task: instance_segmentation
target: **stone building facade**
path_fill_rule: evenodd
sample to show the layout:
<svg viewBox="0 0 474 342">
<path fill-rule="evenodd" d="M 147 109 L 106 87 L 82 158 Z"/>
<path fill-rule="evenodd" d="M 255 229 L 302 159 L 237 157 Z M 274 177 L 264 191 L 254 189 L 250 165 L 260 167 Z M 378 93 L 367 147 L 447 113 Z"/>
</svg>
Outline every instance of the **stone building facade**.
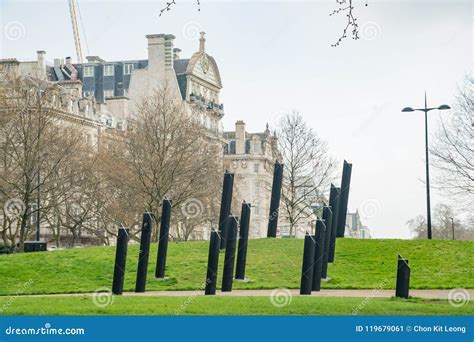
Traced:
<svg viewBox="0 0 474 342">
<path fill-rule="evenodd" d="M 77 71 L 77 78 L 83 82 L 83 97 L 93 96 L 98 103 L 105 103 L 107 107 L 106 114 L 110 117 L 106 124 L 112 127 L 126 127 L 127 120 L 134 117 L 136 109 L 142 99 L 151 95 L 158 88 L 166 87 L 178 100 L 183 102 L 191 115 L 199 115 L 199 120 L 215 135 L 221 137 L 223 129 L 221 121 L 224 114 L 223 105 L 219 99 L 219 93 L 222 88 L 222 84 L 218 68 L 214 58 L 205 51 L 205 36 L 202 32 L 199 44 L 199 50 L 187 59 L 180 58 L 180 48 L 174 48 L 174 36 L 170 34 L 152 34 L 147 36 L 148 60 L 106 61 L 97 56 L 87 56 L 87 63 L 72 65 Z"/>
<path fill-rule="evenodd" d="M 270 213 L 270 203 L 274 164 L 276 160 L 281 160 L 281 156 L 278 150 L 277 137 L 271 133 L 268 124 L 263 132 L 257 133 L 247 133 L 245 123 L 240 120 L 235 123 L 235 131 L 224 131 L 224 137 L 227 142 L 224 148 L 224 167 L 234 174 L 234 210 L 239 210 L 241 202 L 245 201 L 251 204 L 251 216 L 249 234 L 250 238 L 262 238 L 267 236 L 268 221 Z M 306 231 L 313 231 L 316 217 L 312 209 L 306 208 L 307 217 L 300 219 L 291 237 L 304 237 Z M 278 220 L 277 237 L 289 237 L 290 225 L 285 210 L 283 200 L 281 200 Z"/>
<path fill-rule="evenodd" d="M 220 92 L 223 86 L 216 60 L 206 52 L 206 39 L 203 31 L 199 40 L 199 49 L 189 58 L 180 58 L 181 49 L 173 47 L 175 38 L 172 34 L 152 34 L 147 36 L 148 60 L 106 61 L 97 56 L 88 56 L 86 63 L 74 64 L 70 57 L 54 59 L 54 63 L 47 63 L 45 51 L 38 51 L 36 61 L 19 62 L 15 59 L 0 60 L 0 70 L 12 71 L 18 76 L 31 76 L 60 85 L 65 93 L 61 100 L 65 115 L 71 120 L 80 120 L 86 128 L 86 140 L 97 148 L 118 131 L 126 130 L 128 122 L 136 116 L 136 109 L 142 98 L 150 96 L 156 88 L 165 87 L 175 95 L 177 101 L 181 101 L 190 115 L 195 116 L 207 130 L 210 143 L 218 144 L 222 147 L 217 157 L 221 163 L 222 170 L 227 169 L 235 174 L 234 208 L 235 214 L 240 215 L 240 205 L 243 200 L 252 203 L 250 238 L 266 237 L 273 170 L 273 165 L 278 156 L 275 137 L 271 134 L 268 127 L 261 133 L 247 133 L 244 121 L 236 121 L 235 130 L 224 132 L 222 121 L 224 114 L 224 106 L 220 100 Z M 201 236 L 209 235 L 205 232 Z"/>
<path fill-rule="evenodd" d="M 251 216 L 249 236 L 253 238 L 266 237 L 270 202 L 273 173 L 273 166 L 278 157 L 276 143 L 276 139 L 271 133 L 267 125 L 265 131 L 260 133 L 247 133 L 244 121 L 238 120 L 235 125 L 235 131 L 228 131 L 224 132 L 224 137 L 227 142 L 224 148 L 224 167 L 234 174 L 235 193 L 234 198 L 237 207 L 244 200 L 251 205 Z"/>
<path fill-rule="evenodd" d="M 30 77 L 47 82 L 53 82 L 59 86 L 61 90 L 61 95 L 59 101 L 60 105 L 57 113 L 63 125 L 79 124 L 81 127 L 88 143 L 98 149 L 101 142 L 109 129 L 104 125 L 103 120 L 104 104 L 98 103 L 94 98 L 82 96 L 82 82 L 76 78 L 58 80 L 55 75 L 55 66 L 45 63 L 45 51 L 37 51 L 37 61 L 20 62 L 15 59 L 4 59 L 0 60 L 0 81 L 5 78 Z M 79 229 L 78 234 L 78 239 L 79 243 L 88 244 L 96 244 L 100 243 L 102 237 L 93 232 Z M 63 242 L 67 244 L 69 240 L 72 240 L 72 234 L 68 229 L 64 228 L 60 232 Z M 51 230 L 44 226 L 42 221 L 42 238 L 48 241 L 52 240 L 51 235 Z M 30 225 L 36 224 L 36 214 L 30 218 Z M 33 208 L 37 207 L 36 203 L 28 204 Z M 68 68 L 65 64 L 63 67 Z"/>
<path fill-rule="evenodd" d="M 361 239 L 371 239 L 370 229 L 361 222 L 361 218 L 358 209 L 355 213 L 347 213 L 346 220 L 345 236 L 347 237 Z"/>
</svg>

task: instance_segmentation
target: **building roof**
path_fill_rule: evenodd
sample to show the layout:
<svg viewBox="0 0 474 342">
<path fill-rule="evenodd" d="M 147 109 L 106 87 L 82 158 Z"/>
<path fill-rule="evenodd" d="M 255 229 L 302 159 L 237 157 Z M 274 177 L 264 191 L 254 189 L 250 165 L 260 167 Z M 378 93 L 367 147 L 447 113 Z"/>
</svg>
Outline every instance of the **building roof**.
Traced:
<svg viewBox="0 0 474 342">
<path fill-rule="evenodd" d="M 189 62 L 189 59 L 179 59 L 174 61 L 174 68 L 175 72 L 177 75 L 186 74 Z"/>
<path fill-rule="evenodd" d="M 192 56 L 188 63 L 187 69 L 186 72 L 187 74 L 191 74 L 194 68 L 197 63 L 203 56 L 204 55 L 206 55 L 215 71 L 216 76 L 217 80 L 217 86 L 222 89 L 222 81 L 220 75 L 220 73 L 215 60 L 213 57 L 204 52 L 195 52 Z"/>
<path fill-rule="evenodd" d="M 5 59 L 0 59 L 0 63 L 12 63 L 19 64 L 20 62 L 15 58 L 3 58 Z"/>
<path fill-rule="evenodd" d="M 98 101 L 101 102 L 105 100 L 104 87 L 107 86 L 109 90 L 113 88 L 118 95 L 125 95 L 125 91 L 128 90 L 130 77 L 125 78 L 125 74 L 120 74 L 109 75 L 114 77 L 108 78 L 107 82 L 99 80 L 95 77 L 87 80 L 84 79 L 83 70 L 84 66 L 92 66 L 98 68 L 98 78 L 103 74 L 103 65 L 119 65 L 133 63 L 134 65 L 133 69 L 146 69 L 149 63 L 149 60 L 106 61 L 98 56 L 87 56 L 87 62 L 83 63 L 74 63 L 72 66 L 76 72 L 74 76 L 83 81 L 84 86 L 83 91 L 88 92 L 93 91 Z M 201 59 L 206 58 L 214 72 L 213 80 L 210 83 L 219 89 L 222 88 L 222 82 L 217 64 L 214 58 L 206 53 L 203 46 L 200 46 L 200 50 L 187 59 L 177 59 L 173 61 L 173 66 L 181 94 L 183 99 L 186 99 L 188 76 L 194 73 L 194 77 L 202 78 L 202 75 L 194 72 L 195 67 Z M 63 82 L 71 79 L 71 76 L 65 68 L 65 63 L 59 60 L 55 60 L 55 64 L 47 69 L 48 79 L 52 81 L 58 81 Z M 153 34 L 145 36 L 148 38 L 161 38 L 161 37 L 173 39 L 175 36 L 168 34 Z M 201 45 L 202 45 L 203 35 L 201 35 Z"/>
<path fill-rule="evenodd" d="M 253 133 L 245 132 L 246 136 L 246 140 L 250 140 L 255 136 L 257 136 L 261 138 L 264 138 L 269 136 L 269 134 L 265 132 Z M 223 135 L 225 139 L 235 139 L 235 131 L 227 131 L 223 132 Z"/>
</svg>

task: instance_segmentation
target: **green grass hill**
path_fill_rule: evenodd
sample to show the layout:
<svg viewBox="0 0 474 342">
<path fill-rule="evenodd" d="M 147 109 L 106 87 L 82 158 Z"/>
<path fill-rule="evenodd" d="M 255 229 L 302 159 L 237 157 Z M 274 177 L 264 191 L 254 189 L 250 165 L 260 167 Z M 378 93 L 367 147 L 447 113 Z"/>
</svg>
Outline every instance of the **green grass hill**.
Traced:
<svg viewBox="0 0 474 342">
<path fill-rule="evenodd" d="M 410 287 L 414 289 L 447 288 L 474 288 L 474 241 L 408 240 L 375 239 L 369 240 L 345 239 L 337 239 L 335 263 L 329 265 L 328 273 L 330 280 L 323 283 L 322 288 L 346 288 L 350 289 L 377 288 L 394 288 L 398 253 L 408 259 L 412 269 Z M 0 295 L 94 292 L 98 288 L 111 287 L 114 264 L 115 247 L 90 247 L 35 253 L 8 255 L 0 255 Z M 299 288 L 302 263 L 303 239 L 258 239 L 249 241 L 246 275 L 248 282 L 234 282 L 234 289 L 254 289 Z M 208 247 L 208 241 L 169 243 L 166 274 L 167 279 L 157 281 L 154 277 L 157 249 L 156 243 L 151 246 L 148 274 L 147 290 L 194 290 L 202 288 L 206 274 Z M 128 251 L 124 291 L 134 291 L 139 245 L 131 244 Z M 224 257 L 222 252 L 219 267 L 222 268 Z M 220 286 L 222 270 L 218 276 L 218 286 Z"/>
</svg>

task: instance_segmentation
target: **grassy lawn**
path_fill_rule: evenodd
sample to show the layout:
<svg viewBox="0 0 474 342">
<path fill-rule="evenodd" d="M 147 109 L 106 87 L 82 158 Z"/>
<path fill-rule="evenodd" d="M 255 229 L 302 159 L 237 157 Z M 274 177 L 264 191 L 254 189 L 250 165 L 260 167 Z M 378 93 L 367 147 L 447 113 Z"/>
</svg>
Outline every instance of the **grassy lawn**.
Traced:
<svg viewBox="0 0 474 342">
<path fill-rule="evenodd" d="M 398 252 L 408 259 L 412 268 L 410 286 L 414 289 L 445 288 L 474 288 L 474 241 L 466 241 L 359 240 L 351 239 L 338 239 L 337 243 L 335 264 L 330 264 L 328 273 L 331 280 L 323 283 L 322 288 L 394 288 Z M 7 255 L 0 255 L 0 295 L 7 295 L 19 293 L 31 294 L 93 292 L 98 288 L 111 287 L 114 262 L 115 247 L 93 247 L 38 253 Z M 246 276 L 252 281 L 234 283 L 234 289 L 299 288 L 303 246 L 303 240 L 287 239 L 259 239 L 249 241 Z M 151 249 L 148 277 L 147 290 L 194 290 L 202 286 L 205 278 L 207 264 L 208 242 L 201 241 L 169 244 L 166 275 L 168 279 L 159 281 L 154 278 L 157 247 L 154 243 Z M 136 276 L 138 245 L 129 245 L 124 291 L 133 291 Z M 321 299 L 313 301 L 301 302 L 301 308 L 315 314 L 319 304 L 328 299 Z M 68 300 L 76 302 L 80 306 L 76 310 L 88 310 L 86 305 L 79 304 L 88 300 L 73 299 L 54 299 L 58 305 L 68 306 Z M 117 304 L 135 303 L 146 299 L 136 299 L 118 298 Z M 145 301 L 167 303 L 171 305 L 172 299 L 150 298 Z M 407 305 L 417 305 L 417 303 L 401 303 L 388 301 L 396 307 Z M 227 299 L 197 299 L 204 307 L 208 300 L 224 301 Z M 261 303 L 264 311 L 264 299 L 238 299 Z M 41 303 L 41 299 L 28 299 L 35 303 Z M 218 276 L 218 286 L 220 286 L 222 271 Z M 447 305 L 436 303 L 435 307 L 445 307 Z M 223 263 L 223 253 L 221 253 L 220 268 Z M 17 303 L 26 303 L 27 299 L 23 299 Z M 300 299 L 294 298 L 298 304 Z"/>
<path fill-rule="evenodd" d="M 99 307 L 95 305 L 91 296 L 84 295 L 69 297 L 33 297 L 0 298 L 0 314 L 7 315 L 339 315 L 351 315 L 355 312 L 360 315 L 474 315 L 474 302 L 470 302 L 462 307 L 456 308 L 452 306 L 445 300 L 409 299 L 408 300 L 389 298 L 372 298 L 364 302 L 364 298 L 301 297 L 295 296 L 288 305 L 281 307 L 273 306 L 269 297 L 154 297 L 130 297 L 114 296 L 111 304 L 104 307 Z"/>
</svg>

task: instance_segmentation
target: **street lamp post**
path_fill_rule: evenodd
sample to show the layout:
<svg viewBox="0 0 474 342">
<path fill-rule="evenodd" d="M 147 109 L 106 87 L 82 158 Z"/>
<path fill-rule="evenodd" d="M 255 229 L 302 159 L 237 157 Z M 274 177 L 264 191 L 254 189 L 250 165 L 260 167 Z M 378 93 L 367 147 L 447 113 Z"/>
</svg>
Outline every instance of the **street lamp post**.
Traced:
<svg viewBox="0 0 474 342">
<path fill-rule="evenodd" d="M 41 203 L 40 200 L 40 175 L 39 170 L 38 168 L 37 183 L 37 203 L 36 222 L 36 241 L 40 241 L 40 221 L 41 217 L 40 208 Z"/>
<path fill-rule="evenodd" d="M 452 240 L 455 240 L 454 227 L 454 218 L 452 217 L 450 217 L 451 221 L 452 233 Z"/>
<path fill-rule="evenodd" d="M 429 165 L 428 142 L 428 119 L 427 115 L 429 111 L 436 110 L 443 110 L 452 109 L 447 105 L 442 105 L 438 107 L 434 107 L 430 108 L 427 107 L 427 103 L 426 92 L 425 93 L 425 103 L 423 108 L 414 109 L 410 107 L 406 107 L 402 109 L 402 112 L 409 112 L 420 111 L 424 112 L 425 116 L 425 148 L 426 170 L 426 186 L 427 208 L 427 223 L 428 227 L 427 231 L 428 239 L 432 239 L 431 213 L 430 204 L 430 195 L 429 172 Z"/>
<path fill-rule="evenodd" d="M 37 200 L 36 223 L 36 241 L 40 242 L 40 224 L 41 214 L 40 210 L 41 200 L 40 196 L 41 192 L 40 185 L 41 187 L 40 166 L 40 153 L 38 153 L 37 166 L 38 166 L 37 173 Z M 37 96 L 38 112 L 38 128 L 37 143 L 39 148 L 41 148 L 40 142 L 41 134 L 40 128 L 41 126 L 42 102 L 42 97 L 45 91 L 39 88 L 37 92 L 38 98 Z"/>
</svg>

